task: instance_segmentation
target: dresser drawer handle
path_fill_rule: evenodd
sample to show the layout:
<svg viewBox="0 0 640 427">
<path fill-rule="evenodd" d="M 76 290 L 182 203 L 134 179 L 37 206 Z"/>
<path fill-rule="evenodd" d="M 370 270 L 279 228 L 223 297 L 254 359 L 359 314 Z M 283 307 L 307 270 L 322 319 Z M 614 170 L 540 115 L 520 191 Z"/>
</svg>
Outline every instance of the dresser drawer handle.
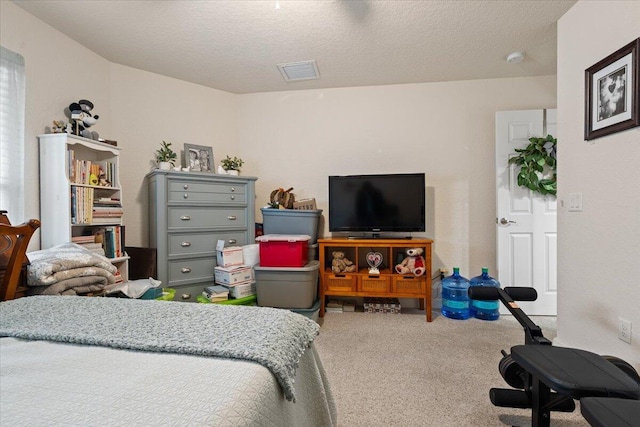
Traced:
<svg viewBox="0 0 640 427">
<path fill-rule="evenodd" d="M 230 191 L 233 192 L 235 192 L 235 187 L 230 187 Z"/>
<path fill-rule="evenodd" d="M 191 298 L 191 294 L 185 294 L 187 293 L 183 294 L 182 293 L 181 298 L 183 300 L 187 300 Z"/>
<path fill-rule="evenodd" d="M 228 243 L 231 244 L 236 244 L 237 242 L 237 240 L 235 239 L 228 239 Z"/>
<path fill-rule="evenodd" d="M 184 193 L 183 198 L 186 199 L 189 197 L 188 193 Z"/>
<path fill-rule="evenodd" d="M 191 242 L 182 242 L 181 245 L 183 247 L 189 247 L 191 246 Z"/>
<path fill-rule="evenodd" d="M 186 216 L 182 216 L 181 215 L 180 220 L 184 221 L 188 221 L 192 218 L 190 216 L 184 215 Z"/>
<path fill-rule="evenodd" d="M 235 215 L 232 215 L 228 216 L 228 219 L 233 221 L 234 220 L 238 219 L 237 218 Z"/>
<path fill-rule="evenodd" d="M 188 184 L 184 184 L 183 187 L 184 190 L 186 190 L 190 187 L 189 186 Z"/>
<path fill-rule="evenodd" d="M 231 200 L 235 200 L 235 195 L 231 195 L 230 198 Z"/>
<path fill-rule="evenodd" d="M 183 267 L 182 269 L 181 267 L 181 272 L 187 274 L 185 273 L 189 273 L 191 272 L 191 268 Z"/>
</svg>

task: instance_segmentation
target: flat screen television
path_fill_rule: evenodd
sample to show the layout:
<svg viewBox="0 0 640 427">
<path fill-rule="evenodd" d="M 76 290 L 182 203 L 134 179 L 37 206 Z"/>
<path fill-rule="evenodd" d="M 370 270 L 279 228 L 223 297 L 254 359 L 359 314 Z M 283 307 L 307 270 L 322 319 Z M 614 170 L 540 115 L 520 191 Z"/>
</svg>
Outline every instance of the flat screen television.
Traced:
<svg viewBox="0 0 640 427">
<path fill-rule="evenodd" d="M 369 232 L 375 234 L 389 232 L 418 232 L 425 231 L 425 173 L 412 173 L 408 174 L 390 174 L 329 176 L 329 232 Z"/>
</svg>

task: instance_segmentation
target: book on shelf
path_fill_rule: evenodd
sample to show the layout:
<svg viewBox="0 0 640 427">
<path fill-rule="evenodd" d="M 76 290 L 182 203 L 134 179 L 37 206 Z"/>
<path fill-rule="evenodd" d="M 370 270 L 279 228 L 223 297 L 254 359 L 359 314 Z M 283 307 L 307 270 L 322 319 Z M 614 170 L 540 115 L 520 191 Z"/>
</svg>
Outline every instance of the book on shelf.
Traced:
<svg viewBox="0 0 640 427">
<path fill-rule="evenodd" d="M 115 227 L 115 257 L 119 258 L 123 256 L 123 252 L 122 248 L 123 248 L 121 240 L 121 227 Z"/>
<path fill-rule="evenodd" d="M 121 206 L 121 202 L 120 199 L 116 198 L 106 197 L 98 197 L 94 202 L 95 205 L 99 205 L 112 206 L 112 205 Z"/>
<path fill-rule="evenodd" d="M 95 214 L 110 215 L 118 214 L 122 215 L 125 211 L 121 208 L 123 207 L 109 206 L 99 206 L 94 203 L 93 206 L 93 213 Z"/>
<path fill-rule="evenodd" d="M 88 187 L 71 186 L 71 204 L 70 208 L 71 212 L 71 224 L 90 224 L 93 216 L 93 195 L 94 197 L 93 188 Z"/>
<path fill-rule="evenodd" d="M 91 229 L 95 238 L 95 242 L 100 244 L 104 250 L 104 255 L 108 258 L 118 258 L 124 256 L 125 238 L 125 226 L 119 225 L 112 226 L 108 226 Z"/>
<path fill-rule="evenodd" d="M 70 149 L 68 152 L 68 163 L 69 167 L 68 171 L 69 181 L 74 184 L 89 185 L 98 185 L 98 179 L 102 176 L 109 182 L 111 187 L 116 187 L 117 185 L 115 178 L 116 176 L 116 166 L 115 162 L 108 162 L 110 161 L 96 163 L 89 160 L 76 159 L 74 150 Z"/>
<path fill-rule="evenodd" d="M 92 220 L 92 225 L 117 225 L 120 223 L 121 217 L 97 217 Z"/>
<path fill-rule="evenodd" d="M 95 236 L 93 235 L 83 235 L 81 236 L 72 236 L 71 241 L 74 243 L 80 244 L 85 243 L 95 243 Z"/>
</svg>

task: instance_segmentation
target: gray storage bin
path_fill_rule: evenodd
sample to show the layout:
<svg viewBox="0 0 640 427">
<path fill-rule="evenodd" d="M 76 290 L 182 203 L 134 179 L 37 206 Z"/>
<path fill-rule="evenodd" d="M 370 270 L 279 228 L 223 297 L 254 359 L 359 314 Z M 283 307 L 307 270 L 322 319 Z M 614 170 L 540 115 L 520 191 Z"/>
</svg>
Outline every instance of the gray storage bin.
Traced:
<svg viewBox="0 0 640 427">
<path fill-rule="evenodd" d="M 263 306 L 281 308 L 289 308 L 306 309 L 311 308 L 317 299 L 318 289 L 319 261 L 313 261 L 302 267 L 262 267 L 258 265 L 254 267 L 255 273 L 257 300 L 257 306 Z"/>
<path fill-rule="evenodd" d="M 308 247 L 308 262 L 310 262 L 314 260 L 318 260 L 318 245 L 317 243 L 315 244 L 310 244 Z"/>
<path fill-rule="evenodd" d="M 263 219 L 263 232 L 265 235 L 274 234 L 298 234 L 311 236 L 310 244 L 315 244 L 317 239 L 319 220 L 323 209 L 311 210 L 277 209 L 268 208 L 261 208 Z"/>
<path fill-rule="evenodd" d="M 318 323 L 319 319 L 320 299 L 316 300 L 312 307 L 307 309 L 290 309 L 290 311 L 300 314 Z"/>
</svg>

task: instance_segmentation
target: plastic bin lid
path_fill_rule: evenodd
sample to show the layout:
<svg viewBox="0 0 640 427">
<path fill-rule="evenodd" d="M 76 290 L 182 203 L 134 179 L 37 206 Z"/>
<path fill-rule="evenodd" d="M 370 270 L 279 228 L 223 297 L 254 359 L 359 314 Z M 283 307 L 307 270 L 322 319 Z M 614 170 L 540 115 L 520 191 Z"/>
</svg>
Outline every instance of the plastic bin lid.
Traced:
<svg viewBox="0 0 640 427">
<path fill-rule="evenodd" d="M 278 215 L 286 215 L 307 216 L 320 216 L 323 210 L 321 209 L 310 210 L 306 209 L 279 209 L 268 207 L 264 207 L 260 209 L 263 213 L 267 213 L 269 215 L 273 214 Z"/>
<path fill-rule="evenodd" d="M 265 267 L 258 265 L 254 266 L 254 270 L 258 272 L 264 271 L 267 272 L 271 271 L 272 272 L 311 272 L 315 270 L 319 270 L 319 260 L 313 260 L 302 267 Z"/>
<path fill-rule="evenodd" d="M 295 235 L 273 234 L 267 234 L 269 235 L 264 235 L 256 237 L 256 241 L 262 242 L 275 241 L 297 242 L 300 241 L 307 241 L 311 239 L 311 235 Z"/>
</svg>

